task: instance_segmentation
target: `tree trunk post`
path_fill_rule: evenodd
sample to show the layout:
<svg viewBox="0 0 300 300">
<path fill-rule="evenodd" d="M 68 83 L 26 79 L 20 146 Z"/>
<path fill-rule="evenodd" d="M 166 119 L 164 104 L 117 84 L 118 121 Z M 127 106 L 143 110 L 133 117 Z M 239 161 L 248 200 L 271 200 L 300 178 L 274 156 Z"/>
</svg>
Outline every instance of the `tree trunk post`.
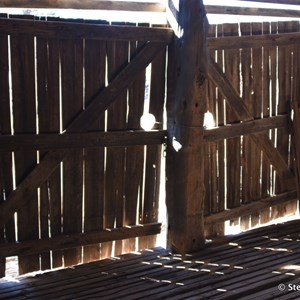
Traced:
<svg viewBox="0 0 300 300">
<path fill-rule="evenodd" d="M 205 240 L 204 233 L 204 202 L 205 196 L 204 175 L 205 144 L 203 140 L 203 120 L 206 110 L 205 87 L 206 71 L 208 60 L 206 37 L 208 26 L 205 9 L 201 0 L 169 0 L 168 12 L 169 16 L 169 21 L 177 36 L 173 44 L 169 48 L 168 93 L 167 105 L 168 125 L 167 168 L 167 192 L 166 199 L 168 211 L 168 246 L 174 250 L 182 254 L 199 250 L 203 245 Z M 179 3 L 177 8 L 175 2 Z"/>
</svg>

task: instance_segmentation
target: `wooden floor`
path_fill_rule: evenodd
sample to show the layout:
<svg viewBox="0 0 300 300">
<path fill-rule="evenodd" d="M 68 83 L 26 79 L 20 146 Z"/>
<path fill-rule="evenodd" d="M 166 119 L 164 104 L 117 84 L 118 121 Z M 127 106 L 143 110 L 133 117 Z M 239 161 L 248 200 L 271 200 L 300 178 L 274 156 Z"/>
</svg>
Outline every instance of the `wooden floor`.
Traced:
<svg viewBox="0 0 300 300">
<path fill-rule="evenodd" d="M 50 272 L 29 277 L 20 277 L 14 282 L 0 280 L 0 299 L 52 299 L 127 299 L 211 299 L 215 300 L 220 299 L 300 299 L 300 274 L 300 220 L 287 223 L 276 225 L 235 236 L 232 236 L 193 255 L 179 256 L 161 248 L 104 260 L 99 262 L 87 264 L 68 269 Z"/>
</svg>

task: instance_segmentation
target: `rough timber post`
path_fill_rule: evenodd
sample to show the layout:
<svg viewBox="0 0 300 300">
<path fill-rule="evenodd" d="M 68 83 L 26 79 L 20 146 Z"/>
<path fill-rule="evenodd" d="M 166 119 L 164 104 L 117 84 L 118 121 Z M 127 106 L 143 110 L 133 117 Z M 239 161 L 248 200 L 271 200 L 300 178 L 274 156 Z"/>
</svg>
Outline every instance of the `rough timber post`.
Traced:
<svg viewBox="0 0 300 300">
<path fill-rule="evenodd" d="M 176 37 L 173 46 L 169 50 L 169 61 L 170 65 L 169 72 L 167 113 L 168 111 L 168 136 L 167 159 L 167 194 L 166 199 L 168 210 L 168 242 L 170 247 L 176 251 L 183 254 L 201 249 L 204 242 L 204 201 L 205 193 L 203 164 L 205 148 L 202 138 L 204 113 L 206 109 L 205 92 L 206 65 L 208 61 L 206 47 L 206 34 L 208 25 L 202 0 L 169 0 L 168 14 L 170 23 L 176 33 Z"/>
</svg>

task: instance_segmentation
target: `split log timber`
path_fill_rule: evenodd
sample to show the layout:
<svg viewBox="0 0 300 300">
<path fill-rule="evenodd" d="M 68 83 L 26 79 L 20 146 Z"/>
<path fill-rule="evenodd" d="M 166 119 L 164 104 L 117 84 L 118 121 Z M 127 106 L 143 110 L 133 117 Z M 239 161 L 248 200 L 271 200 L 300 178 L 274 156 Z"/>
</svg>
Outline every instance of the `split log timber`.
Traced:
<svg viewBox="0 0 300 300">
<path fill-rule="evenodd" d="M 262 211 L 265 208 L 284 203 L 294 200 L 298 200 L 298 195 L 296 191 L 288 191 L 290 192 L 283 193 L 272 197 L 268 197 L 254 202 L 248 203 L 232 209 L 227 210 L 205 217 L 205 225 L 211 224 L 215 224 L 219 222 L 223 222 L 234 218 L 253 214 L 254 213 Z"/>
<path fill-rule="evenodd" d="M 12 19 L 0 18 L 0 29 L 1 33 L 12 34 L 20 34 L 33 35 L 37 37 L 48 38 L 77 39 L 105 40 L 109 40 L 113 41 L 117 40 L 126 41 L 130 40 L 161 42 L 169 43 L 173 37 L 173 30 L 166 28 L 156 28 L 127 26 L 95 24 L 86 24 L 49 21 Z"/>
<path fill-rule="evenodd" d="M 237 123 L 227 124 L 223 126 L 218 127 L 204 130 L 204 136 L 203 136 L 205 140 L 210 141 L 216 142 L 222 140 L 237 137 L 243 135 L 253 134 L 261 132 L 272 129 L 283 127 L 287 127 L 289 124 L 289 115 L 280 115 L 278 116 L 270 117 L 268 118 L 258 119 L 241 123 Z M 0 138 L 0 146 L 1 144 L 1 136 Z"/>
<path fill-rule="evenodd" d="M 210 58 L 209 68 L 208 75 L 211 80 L 216 84 L 226 98 L 227 102 L 235 111 L 242 121 L 253 121 L 253 118 L 245 105 L 243 101 L 232 86 L 219 66 Z M 270 140 L 267 134 L 262 134 L 256 135 L 251 135 L 253 141 L 263 150 L 278 173 L 281 177 L 286 179 L 286 183 L 288 187 L 293 188 L 295 184 L 292 184 L 291 180 L 294 176 L 283 158 Z"/>
<path fill-rule="evenodd" d="M 206 42 L 207 22 L 202 1 L 198 0 L 180 0 L 179 5 L 179 10 L 177 17 L 178 28 L 176 28 L 178 38 L 175 42 L 174 48 L 175 63 L 172 67 L 173 71 L 169 70 L 169 74 L 175 74 L 176 78 L 172 77 L 169 86 L 171 90 L 168 95 L 167 111 L 168 115 L 168 134 L 169 144 L 167 148 L 167 203 L 169 220 L 168 237 L 169 246 L 180 253 L 185 253 L 199 249 L 204 245 L 204 197 L 205 193 L 204 178 L 204 143 L 202 139 L 203 119 L 206 104 L 205 99 L 205 86 L 207 55 Z M 173 143 L 181 144 L 182 148 L 178 152 L 172 147 Z M 172 87 L 175 80 L 175 87 L 173 91 Z"/>
<path fill-rule="evenodd" d="M 116 98 L 134 79 L 153 59 L 158 52 L 165 46 L 165 44 L 147 43 L 138 53 L 135 57 L 114 79 L 105 89 L 100 91 L 91 101 L 91 104 L 83 111 L 78 116 L 71 124 L 65 132 L 82 132 L 88 129 L 105 111 L 113 102 Z M 36 190 L 52 173 L 61 161 L 65 158 L 69 151 L 65 150 L 66 151 L 52 151 L 47 153 L 42 159 L 39 164 L 35 166 L 27 176 L 8 197 L 6 201 L 0 205 L 0 229 L 12 218 L 14 213 L 26 205 Z"/>
<path fill-rule="evenodd" d="M 153 145 L 164 144 L 167 132 L 164 130 L 142 131 L 138 130 L 134 131 L 126 131 L 95 132 L 63 134 L 47 134 L 31 135 L 27 134 L 23 135 L 0 135 L 0 152 L 32 150 L 42 150 L 69 149 L 88 148 L 111 147 L 116 147 L 140 145 Z"/>
<path fill-rule="evenodd" d="M 46 251 L 62 249 L 68 249 L 84 245 L 88 245 L 110 241 L 119 240 L 141 236 L 154 235 L 160 233 L 161 227 L 161 223 L 148 223 L 148 224 L 128 226 L 126 227 L 120 227 L 109 229 L 97 230 L 86 233 L 63 234 L 52 238 L 45 239 L 38 239 L 16 243 L 8 243 L 0 245 L 0 259 L 10 256 L 35 254 L 42 253 Z"/>
<path fill-rule="evenodd" d="M 228 49 L 250 48 L 273 47 L 277 46 L 300 45 L 300 32 L 293 32 L 291 33 L 267 34 L 263 35 L 241 36 L 235 36 L 223 37 L 211 38 L 213 37 L 207 39 L 207 44 L 209 49 L 213 50 Z"/>
</svg>

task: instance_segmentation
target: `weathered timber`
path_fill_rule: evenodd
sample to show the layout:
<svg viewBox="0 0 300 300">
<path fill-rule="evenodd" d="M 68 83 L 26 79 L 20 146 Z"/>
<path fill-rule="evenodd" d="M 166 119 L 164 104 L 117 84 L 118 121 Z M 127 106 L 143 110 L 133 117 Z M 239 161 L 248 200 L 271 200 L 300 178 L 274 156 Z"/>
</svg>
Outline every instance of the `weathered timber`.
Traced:
<svg viewBox="0 0 300 300">
<path fill-rule="evenodd" d="M 181 253 L 185 253 L 201 248 L 204 242 L 204 196 L 205 192 L 204 179 L 204 144 L 201 138 L 202 134 L 203 118 L 206 107 L 204 96 L 205 87 L 207 56 L 206 40 L 207 24 L 204 7 L 201 0 L 181 0 L 179 4 L 179 9 L 177 21 L 178 25 L 177 32 L 180 37 L 175 42 L 175 64 L 170 71 L 175 72 L 175 78 L 171 76 L 169 83 L 171 90 L 168 95 L 167 105 L 168 119 L 168 135 L 169 143 L 167 149 L 167 188 L 168 226 L 168 238 L 169 246 Z M 179 146 L 176 152 L 174 145 Z M 175 83 L 175 88 L 170 85 Z"/>
<path fill-rule="evenodd" d="M 104 170 L 105 150 L 102 146 L 95 148 L 85 148 L 84 151 L 85 160 L 84 175 L 84 195 L 85 199 L 84 206 L 84 232 L 88 232 L 103 229 L 104 207 Z M 88 106 L 88 102 L 99 89 L 105 87 L 106 59 L 105 55 L 106 51 L 106 42 L 87 39 L 85 42 L 85 98 L 87 102 L 85 105 Z M 101 244 L 96 244 L 83 247 L 83 262 L 88 262 L 100 259 L 101 257 Z M 96 131 L 104 131 L 105 127 L 105 118 L 103 115 L 92 125 L 91 130 Z"/>
<path fill-rule="evenodd" d="M 264 8 L 247 7 L 231 6 L 220 6 L 206 5 L 205 8 L 208 14 L 225 14 L 240 15 L 261 16 L 286 17 L 295 18 L 299 18 L 300 16 L 300 11 L 298 10 L 286 9 Z"/>
<path fill-rule="evenodd" d="M 153 59 L 158 52 L 165 46 L 160 44 L 147 43 L 134 58 L 114 79 L 105 89 L 96 94 L 91 101 L 90 105 L 82 112 L 75 119 L 68 128 L 66 132 L 79 132 L 87 130 L 105 111 L 122 91 L 134 80 L 135 76 L 141 72 Z M 3 227 L 13 216 L 14 212 L 25 206 L 38 187 L 51 175 L 58 165 L 68 153 L 68 151 L 52 151 L 47 153 L 40 162 L 26 177 L 8 197 L 7 201 L 1 204 L 0 209 L 0 227 Z"/>
<path fill-rule="evenodd" d="M 82 99 L 83 91 L 83 41 L 79 39 L 69 39 L 60 44 L 61 68 L 61 78 L 62 88 L 61 93 L 63 129 L 68 128 L 74 117 L 80 113 L 83 109 L 83 103 Z M 82 210 L 83 203 L 82 199 L 83 193 L 83 149 L 75 149 L 70 151 L 64 159 L 62 167 L 63 175 L 63 234 L 74 234 L 82 232 L 82 219 L 83 215 Z M 64 250 L 64 265 L 69 266 L 77 264 L 81 262 L 81 248 L 77 248 Z"/>
<path fill-rule="evenodd" d="M 156 145 L 164 143 L 167 133 L 165 130 L 142 131 L 140 130 L 127 130 L 125 131 L 92 132 L 83 133 L 49 134 L 42 134 L 34 135 L 30 134 L 16 135 L 0 135 L 0 152 L 14 151 L 37 150 L 71 149 L 86 148 L 113 147 L 131 146 L 140 145 Z"/>
<path fill-rule="evenodd" d="M 225 221 L 234 218 L 242 216 L 250 215 L 256 212 L 258 212 L 265 208 L 275 205 L 288 202 L 292 200 L 296 200 L 298 196 L 296 191 L 290 191 L 285 193 L 284 193 L 271 197 L 269 197 L 249 203 L 243 204 L 239 207 L 228 210 L 214 214 L 205 217 L 205 224 L 213 224 Z"/>
<path fill-rule="evenodd" d="M 256 48 L 267 47 L 283 46 L 294 45 L 300 45 L 300 32 L 294 32 L 292 33 L 266 34 L 262 35 L 242 36 L 233 36 L 212 38 L 212 37 L 208 38 L 207 41 L 208 47 L 215 50 L 222 49 Z"/>
<path fill-rule="evenodd" d="M 21 8 L 35 8 L 58 9 L 82 9 L 105 10 L 137 11 L 144 12 L 165 12 L 165 5 L 159 2 L 139 2 L 111 1 L 107 1 L 103 0 L 99 1 L 89 0 L 82 1 L 78 0 L 58 0 L 54 1 L 50 0 L 21 0 L 23 1 L 15 0 L 0 0 L 0 7 Z"/>
<path fill-rule="evenodd" d="M 293 5 L 300 5 L 300 1 L 298 0 L 236 0 L 239 1 L 244 1 L 248 2 L 248 1 L 252 2 L 265 3 L 280 4 Z"/>
<path fill-rule="evenodd" d="M 62 234 L 59 236 L 47 239 L 40 239 L 15 243 L 0 244 L 0 258 L 18 255 L 30 255 L 52 250 L 67 249 L 85 245 L 89 245 L 97 243 L 101 243 L 110 241 L 119 240 L 141 236 L 158 234 L 161 229 L 161 223 L 150 223 L 148 224 L 138 225 L 93 231 L 85 233 L 66 234 Z"/>
<path fill-rule="evenodd" d="M 205 129 L 203 133 L 203 138 L 208 141 L 219 141 L 224 139 L 228 139 L 236 137 L 243 135 L 253 134 L 276 128 L 287 127 L 289 123 L 289 115 L 279 115 L 277 116 L 260 119 L 256 119 L 252 121 L 248 121 L 239 123 L 226 124 L 226 125 L 210 129 Z M 0 141 L 1 143 L 1 136 Z"/>
<path fill-rule="evenodd" d="M 242 100 L 232 86 L 224 74 L 219 66 L 210 58 L 208 73 L 209 78 L 216 84 L 226 98 L 227 101 L 235 111 L 241 119 L 242 121 L 246 121 L 253 120 L 253 118 Z M 267 154 L 270 161 L 274 166 L 280 175 L 288 180 L 294 177 L 290 170 L 285 161 L 269 139 L 269 137 L 265 134 L 259 134 L 259 138 L 257 135 L 251 135 L 253 141 Z"/>
<path fill-rule="evenodd" d="M 49 38 L 74 39 L 81 39 L 86 38 L 96 40 L 124 40 L 122 41 L 134 40 L 158 42 L 163 42 L 168 43 L 172 40 L 173 36 L 172 30 L 168 28 L 140 27 L 111 25 L 70 23 L 65 22 L 30 20 L 8 19 L 0 18 L 0 32 L 8 34 L 17 35 L 21 34 L 32 35 L 39 37 Z"/>
<path fill-rule="evenodd" d="M 29 133 L 34 134 L 36 130 L 36 115 L 35 92 L 35 83 L 31 79 L 35 77 L 34 62 L 34 38 L 30 36 L 22 35 L 11 37 L 10 43 L 11 53 L 11 74 L 14 84 L 12 89 L 13 103 L 13 116 L 14 132 L 19 134 L 24 133 Z M 38 238 L 39 234 L 38 221 L 38 196 L 36 188 L 32 194 L 31 201 L 23 210 L 18 212 L 18 240 L 21 241 Z M 36 164 L 36 151 L 25 151 L 21 153 L 15 153 L 15 162 L 16 184 L 20 184 L 26 175 Z M 35 255 L 33 256 L 19 258 L 19 273 L 22 274 L 33 271 L 39 270 L 39 257 Z M 3 205 L 7 204 L 4 201 Z"/>
</svg>

